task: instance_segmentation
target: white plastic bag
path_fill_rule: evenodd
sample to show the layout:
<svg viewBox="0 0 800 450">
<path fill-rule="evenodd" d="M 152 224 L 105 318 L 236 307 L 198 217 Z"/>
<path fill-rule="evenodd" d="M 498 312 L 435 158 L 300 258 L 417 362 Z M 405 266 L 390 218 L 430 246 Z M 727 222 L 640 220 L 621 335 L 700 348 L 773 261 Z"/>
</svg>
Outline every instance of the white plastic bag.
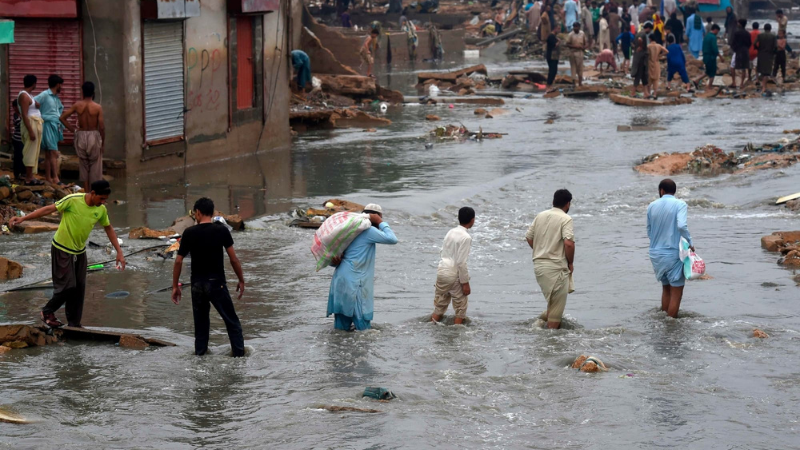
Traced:
<svg viewBox="0 0 800 450">
<path fill-rule="evenodd" d="M 333 215 L 325 220 L 315 234 L 311 250 L 317 261 L 316 266 L 316 272 L 328 266 L 333 258 L 342 255 L 345 250 L 361 232 L 367 230 L 372 225 L 368 214 L 349 212 L 345 211 Z"/>
<path fill-rule="evenodd" d="M 705 263 L 695 252 L 691 250 L 688 241 L 681 237 L 680 248 L 680 257 L 684 265 L 684 275 L 687 280 L 697 280 L 705 274 Z"/>
</svg>

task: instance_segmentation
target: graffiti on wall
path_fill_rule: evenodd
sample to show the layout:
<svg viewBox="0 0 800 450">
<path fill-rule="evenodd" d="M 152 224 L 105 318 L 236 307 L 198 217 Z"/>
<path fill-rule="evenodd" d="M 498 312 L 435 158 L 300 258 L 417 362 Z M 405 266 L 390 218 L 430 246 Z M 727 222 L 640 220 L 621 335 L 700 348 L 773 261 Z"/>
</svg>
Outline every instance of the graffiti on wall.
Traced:
<svg viewBox="0 0 800 450">
<path fill-rule="evenodd" d="M 187 105 L 190 110 L 195 109 L 201 111 L 217 111 L 221 105 L 220 99 L 221 94 L 215 79 L 225 84 L 226 74 L 221 71 L 225 58 L 220 48 L 203 48 L 189 47 L 186 56 L 186 66 L 188 85 L 188 94 Z M 222 39 L 218 32 L 210 34 L 221 43 Z"/>
</svg>

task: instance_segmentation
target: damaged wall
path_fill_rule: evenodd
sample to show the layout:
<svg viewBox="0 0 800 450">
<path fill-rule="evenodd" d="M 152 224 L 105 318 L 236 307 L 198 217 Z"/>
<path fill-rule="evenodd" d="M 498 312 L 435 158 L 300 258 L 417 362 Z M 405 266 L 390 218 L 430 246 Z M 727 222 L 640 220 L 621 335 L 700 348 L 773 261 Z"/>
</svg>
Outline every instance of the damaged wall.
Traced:
<svg viewBox="0 0 800 450">
<path fill-rule="evenodd" d="M 302 34 L 302 38 L 300 47 L 309 57 L 311 61 L 311 68 L 313 73 L 352 75 L 357 75 L 358 73 L 350 67 L 339 62 L 330 50 L 322 45 L 321 41 L 306 27 L 303 27 Z"/>
<path fill-rule="evenodd" d="M 367 37 L 367 32 L 363 30 L 357 31 L 350 29 L 330 27 L 319 23 L 305 8 L 303 18 L 303 22 L 305 26 L 340 63 L 353 69 L 360 74 L 366 74 L 366 69 L 363 65 L 359 54 L 360 48 Z M 410 61 L 407 36 L 404 32 L 395 31 L 380 36 L 380 48 L 375 56 L 375 67 L 377 72 L 385 64 L 389 47 L 391 46 L 392 58 L 393 62 L 405 62 Z M 465 30 L 440 30 L 441 39 L 445 54 L 448 60 L 459 60 L 463 58 Z M 434 58 L 431 46 L 431 34 L 428 29 L 418 31 L 417 61 Z M 328 73 L 317 69 L 315 58 L 311 57 L 312 72 Z M 323 67 L 327 67 L 327 63 L 323 63 Z"/>
</svg>

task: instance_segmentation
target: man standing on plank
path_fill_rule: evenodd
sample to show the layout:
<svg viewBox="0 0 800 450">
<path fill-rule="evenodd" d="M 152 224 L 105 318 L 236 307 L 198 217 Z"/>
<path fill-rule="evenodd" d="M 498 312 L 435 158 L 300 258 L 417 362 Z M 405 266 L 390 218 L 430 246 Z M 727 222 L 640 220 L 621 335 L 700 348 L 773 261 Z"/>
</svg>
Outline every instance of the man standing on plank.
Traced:
<svg viewBox="0 0 800 450">
<path fill-rule="evenodd" d="M 694 251 L 692 239 L 688 229 L 687 220 L 687 203 L 674 197 L 677 190 L 676 183 L 670 179 L 664 179 L 658 186 L 660 199 L 654 201 L 648 206 L 647 215 L 647 233 L 650 240 L 650 247 L 649 254 L 656 277 L 662 284 L 662 301 L 661 310 L 666 312 L 670 316 L 676 319 L 679 309 L 685 284 L 684 267 L 683 262 L 680 258 L 680 241 L 682 237 L 689 243 L 690 249 Z"/>
<path fill-rule="evenodd" d="M 556 329 L 560 326 L 567 299 L 567 295 L 574 290 L 572 280 L 573 266 L 575 247 L 572 218 L 568 214 L 571 205 L 572 195 L 567 189 L 560 189 L 554 193 L 553 208 L 538 214 L 529 228 L 526 235 L 526 239 L 533 252 L 534 271 L 538 283 L 547 302 L 547 309 L 538 317 L 547 323 L 547 328 Z"/>
<path fill-rule="evenodd" d="M 191 284 L 193 316 L 195 327 L 195 354 L 199 356 L 207 354 L 210 325 L 209 318 L 210 306 L 213 305 L 225 323 L 231 346 L 233 357 L 242 357 L 245 353 L 242 326 L 236 313 L 227 287 L 224 269 L 223 248 L 228 255 L 232 266 L 239 280 L 236 289 L 240 300 L 244 292 L 245 284 L 241 264 L 233 248 L 234 243 L 229 231 L 223 224 L 211 221 L 214 214 L 214 204 L 212 200 L 204 197 L 195 202 L 193 209 L 197 225 L 187 228 L 182 235 L 173 271 L 172 301 L 177 305 L 180 301 L 182 294 L 179 284 L 183 260 L 187 255 L 191 255 Z"/>
<path fill-rule="evenodd" d="M 102 179 L 102 167 L 103 145 L 105 138 L 105 132 L 102 106 L 94 102 L 95 85 L 87 81 L 82 85 L 83 99 L 75 103 L 60 116 L 60 123 L 75 134 L 74 141 L 75 149 L 80 162 L 79 171 L 80 180 L 84 182 L 85 190 L 95 181 Z M 71 126 L 66 120 L 74 113 L 78 113 L 78 130 Z"/>
<path fill-rule="evenodd" d="M 91 184 L 91 190 L 88 194 L 78 193 L 69 195 L 61 199 L 54 204 L 39 209 L 25 216 L 11 218 L 8 225 L 12 227 L 28 220 L 33 220 L 59 211 L 62 215 L 60 225 L 52 240 L 51 253 L 52 276 L 54 289 L 53 297 L 41 311 L 41 320 L 50 327 L 59 327 L 63 325 L 55 316 L 55 312 L 64 305 L 68 325 L 72 327 L 81 327 L 81 322 L 85 292 L 87 261 L 85 245 L 94 226 L 98 221 L 103 228 L 116 252 L 116 263 L 119 270 L 124 270 L 126 263 L 114 229 L 110 223 L 105 205 L 111 192 L 109 184 L 105 179 Z"/>
</svg>

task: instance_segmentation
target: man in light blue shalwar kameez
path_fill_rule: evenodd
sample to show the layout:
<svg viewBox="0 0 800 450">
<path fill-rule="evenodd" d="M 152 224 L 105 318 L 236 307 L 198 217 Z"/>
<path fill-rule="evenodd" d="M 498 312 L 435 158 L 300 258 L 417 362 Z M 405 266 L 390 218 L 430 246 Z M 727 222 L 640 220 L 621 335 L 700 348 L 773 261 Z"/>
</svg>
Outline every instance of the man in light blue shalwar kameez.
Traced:
<svg viewBox="0 0 800 450">
<path fill-rule="evenodd" d="M 702 21 L 701 15 L 698 12 L 688 17 L 686 24 L 686 34 L 688 38 L 688 48 L 695 59 L 699 59 L 700 53 L 703 45 L 703 41 L 707 31 Z"/>
<path fill-rule="evenodd" d="M 650 242 L 649 254 L 657 280 L 662 283 L 662 311 L 666 311 L 669 316 L 677 317 L 685 285 L 684 266 L 680 256 L 680 241 L 682 237 L 689 243 L 690 247 L 694 250 L 691 236 L 688 229 L 687 220 L 687 205 L 684 201 L 676 199 L 674 195 L 677 189 L 675 182 L 670 179 L 665 179 L 659 185 L 659 192 L 660 198 L 649 205 L 647 212 L 647 231 Z"/>
<path fill-rule="evenodd" d="M 327 311 L 327 316 L 334 314 L 336 329 L 350 331 L 354 328 L 358 330 L 366 330 L 370 328 L 370 323 L 373 318 L 374 290 L 374 271 L 376 251 L 376 243 L 394 245 L 399 241 L 387 223 L 382 221 L 382 210 L 380 206 L 375 204 L 370 204 L 365 207 L 364 213 L 369 213 L 373 226 L 366 230 L 356 237 L 343 253 L 341 259 L 335 258 L 332 264 L 336 266 L 330 288 Z"/>
</svg>

